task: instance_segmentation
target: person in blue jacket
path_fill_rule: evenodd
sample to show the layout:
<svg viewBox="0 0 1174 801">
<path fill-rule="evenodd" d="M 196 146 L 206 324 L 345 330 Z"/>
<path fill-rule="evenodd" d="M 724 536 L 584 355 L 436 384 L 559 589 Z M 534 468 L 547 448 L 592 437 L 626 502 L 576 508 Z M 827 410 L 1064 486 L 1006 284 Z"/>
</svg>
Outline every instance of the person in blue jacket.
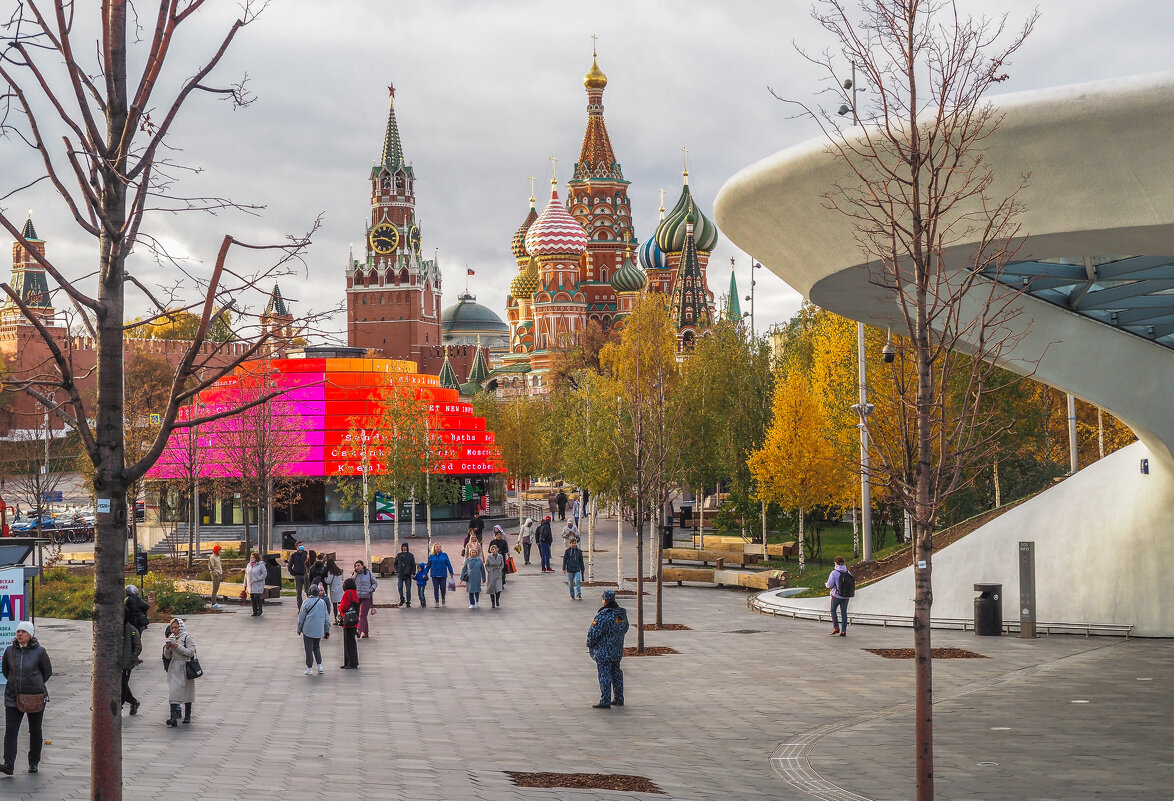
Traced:
<svg viewBox="0 0 1174 801">
<path fill-rule="evenodd" d="M 588 632 L 586 643 L 591 658 L 596 661 L 602 700 L 592 708 L 601 709 L 624 705 L 623 675 L 620 665 L 623 654 L 623 641 L 629 627 L 627 611 L 616 603 L 614 591 L 609 589 L 602 592 L 603 605 L 597 613 Z"/>
<path fill-rule="evenodd" d="M 429 578 L 428 573 L 428 565 L 424 563 L 420 563 L 417 567 L 417 571 L 414 578 L 416 583 L 419 602 L 421 607 L 426 607 L 426 590 Z"/>
<path fill-rule="evenodd" d="M 447 578 L 455 573 L 449 557 L 444 553 L 441 545 L 438 543 L 433 546 L 433 551 L 428 560 L 428 571 L 433 583 L 435 606 L 442 606 L 446 605 Z"/>
</svg>

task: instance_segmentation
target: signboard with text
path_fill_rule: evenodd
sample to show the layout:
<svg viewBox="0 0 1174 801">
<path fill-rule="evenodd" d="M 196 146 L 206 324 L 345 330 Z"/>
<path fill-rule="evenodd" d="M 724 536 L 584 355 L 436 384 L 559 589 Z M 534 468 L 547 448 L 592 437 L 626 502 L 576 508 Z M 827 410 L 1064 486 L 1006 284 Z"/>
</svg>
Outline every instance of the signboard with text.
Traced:
<svg viewBox="0 0 1174 801">
<path fill-rule="evenodd" d="M 0 570 L 0 654 L 14 641 L 17 624 L 28 617 L 25 594 L 24 567 L 17 566 Z M 0 685 L 6 682 L 0 674 Z"/>
</svg>

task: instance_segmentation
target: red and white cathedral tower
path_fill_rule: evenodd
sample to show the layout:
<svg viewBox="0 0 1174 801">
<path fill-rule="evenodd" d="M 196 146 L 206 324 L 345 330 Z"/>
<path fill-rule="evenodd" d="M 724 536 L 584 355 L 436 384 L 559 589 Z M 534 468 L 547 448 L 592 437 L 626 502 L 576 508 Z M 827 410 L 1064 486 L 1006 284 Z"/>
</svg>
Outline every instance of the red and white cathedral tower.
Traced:
<svg viewBox="0 0 1174 801">
<path fill-rule="evenodd" d="M 365 259 L 359 260 L 350 255 L 346 272 L 348 345 L 377 351 L 389 358 L 415 361 L 421 373 L 437 373 L 444 356 L 435 349 L 441 342 L 441 275 L 436 261 L 421 258 L 422 237 L 415 211 L 414 168 L 405 162 L 394 107 L 395 89 L 389 86 L 391 98 L 382 156 L 371 170 L 370 221 L 366 228 Z"/>
<path fill-rule="evenodd" d="M 549 366 L 549 349 L 571 346 L 585 329 L 587 301 L 580 287 L 581 270 L 588 247 L 588 239 L 581 224 L 570 215 L 558 197 L 557 183 L 552 179 L 551 196 L 546 208 L 528 228 L 525 238 L 526 251 L 537 261 L 539 284 L 532 297 L 534 328 L 534 352 L 530 361 L 532 370 L 543 373 Z"/>
</svg>

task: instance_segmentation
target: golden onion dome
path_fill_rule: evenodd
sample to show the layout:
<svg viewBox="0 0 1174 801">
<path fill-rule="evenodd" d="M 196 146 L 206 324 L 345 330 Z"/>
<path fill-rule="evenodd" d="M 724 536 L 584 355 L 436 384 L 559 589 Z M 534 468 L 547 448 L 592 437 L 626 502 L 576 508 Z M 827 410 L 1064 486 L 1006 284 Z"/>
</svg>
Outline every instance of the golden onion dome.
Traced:
<svg viewBox="0 0 1174 801">
<path fill-rule="evenodd" d="M 596 89 L 601 90 L 605 88 L 607 84 L 607 76 L 599 69 L 595 56 L 593 56 L 593 64 L 591 69 L 586 75 L 584 79 L 584 84 L 587 89 Z"/>
<path fill-rule="evenodd" d="M 510 284 L 510 295 L 518 300 L 529 300 L 537 289 L 539 284 L 539 276 L 536 261 L 532 258 L 525 269 L 519 272 Z"/>
</svg>

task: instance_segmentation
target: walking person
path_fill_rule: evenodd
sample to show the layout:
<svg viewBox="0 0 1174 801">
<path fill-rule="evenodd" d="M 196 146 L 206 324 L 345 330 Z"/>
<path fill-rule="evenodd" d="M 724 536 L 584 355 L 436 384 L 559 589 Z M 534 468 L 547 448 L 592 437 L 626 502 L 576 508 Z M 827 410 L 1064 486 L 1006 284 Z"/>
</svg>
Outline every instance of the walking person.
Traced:
<svg viewBox="0 0 1174 801">
<path fill-rule="evenodd" d="M 297 628 L 297 633 L 302 635 L 305 652 L 306 670 L 304 675 L 313 676 L 315 666 L 318 675 L 322 675 L 324 671 L 321 653 L 321 641 L 330 637 L 330 604 L 320 594 L 320 584 L 314 583 L 307 588 L 307 598 L 299 612 Z"/>
<path fill-rule="evenodd" d="M 298 541 L 294 552 L 286 562 L 288 570 L 294 581 L 298 607 L 302 606 L 303 598 L 303 592 L 306 584 L 307 564 L 307 554 L 303 543 Z"/>
<path fill-rule="evenodd" d="M 567 548 L 564 553 L 562 561 L 562 571 L 568 578 L 569 593 L 572 600 L 582 600 L 581 592 L 582 586 L 582 575 L 584 568 L 583 552 L 578 546 L 578 537 L 571 537 Z"/>
<path fill-rule="evenodd" d="M 29 731 L 28 771 L 37 774 L 44 740 L 42 728 L 47 693 L 46 684 L 53 673 L 48 653 L 35 637 L 34 625 L 28 621 L 22 621 L 17 626 L 13 642 L 6 648 L 2 657 L 2 673 L 6 681 L 4 692 L 5 724 L 3 763 L 0 767 L 0 773 L 11 776 L 14 772 L 19 732 L 22 719 L 27 716 Z"/>
<path fill-rule="evenodd" d="M 411 607 L 412 583 L 416 567 L 416 559 L 410 551 L 409 545 L 405 542 L 401 546 L 401 550 L 394 560 L 394 567 L 397 577 L 397 585 L 399 596 L 399 607 Z"/>
<path fill-rule="evenodd" d="M 480 545 L 483 539 L 484 523 L 479 507 L 474 512 L 469 524 L 470 533 L 475 540 Z"/>
<path fill-rule="evenodd" d="M 130 703 L 130 715 L 135 716 L 140 706 L 139 702 L 132 692 L 129 684 L 132 670 L 141 662 L 140 656 L 142 649 L 141 634 L 132 623 L 124 618 L 124 635 L 122 649 L 120 655 L 120 664 L 122 676 L 121 683 L 121 702 L 120 707 Z"/>
<path fill-rule="evenodd" d="M 582 508 L 580 498 L 575 498 L 572 504 L 572 515 L 576 530 L 580 523 L 580 519 Z"/>
<path fill-rule="evenodd" d="M 501 606 L 500 596 L 504 587 L 505 569 L 505 555 L 499 548 L 494 539 L 490 544 L 488 555 L 485 560 L 485 568 L 487 576 L 486 587 L 486 592 L 490 596 L 492 608 L 497 608 Z"/>
<path fill-rule="evenodd" d="M 488 546 L 485 550 L 486 555 L 486 563 L 488 566 L 488 555 L 492 553 L 492 549 L 496 548 L 496 552 L 501 555 L 503 563 L 502 585 L 503 587 L 507 576 L 504 572 L 504 564 L 505 560 L 508 555 L 508 543 L 505 538 L 504 531 L 499 524 L 493 527 L 493 538 L 489 541 Z"/>
<path fill-rule="evenodd" d="M 339 605 L 344 591 L 343 586 L 344 581 L 342 569 L 337 564 L 333 558 L 326 561 L 326 571 L 324 575 L 324 582 L 328 590 L 328 596 L 332 606 L 333 615 L 337 618 L 339 614 Z"/>
<path fill-rule="evenodd" d="M 540 553 L 541 563 L 541 572 L 547 573 L 554 572 L 551 566 L 551 551 L 553 540 L 553 536 L 551 528 L 551 516 L 547 515 L 543 521 L 539 525 L 536 531 L 536 536 Z"/>
<path fill-rule="evenodd" d="M 416 584 L 419 603 L 421 608 L 426 608 L 426 591 L 429 579 L 428 572 L 428 567 L 426 563 L 420 563 L 417 567 L 417 571 L 414 579 Z"/>
<path fill-rule="evenodd" d="M 433 551 L 428 561 L 428 572 L 433 584 L 435 607 L 444 606 L 446 601 L 446 585 L 449 577 L 455 574 L 452 564 L 438 542 L 433 547 Z"/>
<path fill-rule="evenodd" d="M 170 712 L 166 724 L 174 728 L 178 725 L 182 706 L 183 724 L 190 724 L 193 704 L 195 696 L 195 679 L 187 677 L 187 663 L 197 657 L 196 645 L 183 620 L 177 617 L 171 620 L 168 636 L 163 649 L 163 657 L 167 665 L 168 688 Z"/>
<path fill-rule="evenodd" d="M 315 585 L 321 585 L 325 583 L 326 564 L 324 554 L 316 554 L 315 559 L 308 569 L 307 574 L 307 587 Z M 320 596 L 325 593 L 319 592 Z"/>
<path fill-rule="evenodd" d="M 833 630 L 828 634 L 832 636 L 845 636 L 848 623 L 847 613 L 849 600 L 855 593 L 855 579 L 846 567 L 844 557 L 836 556 L 834 562 L 834 567 L 825 583 L 825 587 L 830 589 Z"/>
<path fill-rule="evenodd" d="M 530 518 L 526 518 L 519 531 L 517 543 L 523 550 L 524 565 L 530 565 L 530 558 L 532 546 L 534 539 L 534 521 Z"/>
<path fill-rule="evenodd" d="M 461 581 L 466 582 L 469 599 L 469 609 L 479 607 L 479 598 L 483 581 L 487 578 L 487 574 L 484 562 L 481 557 L 479 547 L 475 544 L 471 543 L 469 547 L 469 554 L 463 565 L 460 577 Z"/>
<path fill-rule="evenodd" d="M 551 517 L 557 513 L 557 494 L 553 489 L 549 494 L 547 499 L 548 505 L 548 512 Z"/>
<path fill-rule="evenodd" d="M 139 588 L 133 585 L 125 585 L 126 597 L 124 601 L 124 619 L 134 625 L 141 635 L 149 625 L 149 619 L 148 615 L 149 605 L 140 595 Z"/>
<path fill-rule="evenodd" d="M 578 532 L 575 524 L 571 521 L 567 521 L 561 532 L 561 536 L 564 544 L 564 548 L 569 547 L 570 539 L 578 537 Z"/>
<path fill-rule="evenodd" d="M 627 611 L 616 603 L 614 591 L 609 589 L 602 592 L 603 604 L 597 613 L 588 632 L 586 643 L 591 657 L 596 662 L 602 700 L 592 708 L 607 709 L 613 706 L 624 706 L 623 674 L 620 665 L 623 654 L 623 641 L 629 627 Z"/>
<path fill-rule="evenodd" d="M 354 579 L 360 603 L 358 631 L 359 638 L 369 638 L 368 616 L 373 608 L 373 593 L 378 588 L 378 583 L 373 574 L 366 566 L 363 561 L 359 560 L 354 563 Z"/>
<path fill-rule="evenodd" d="M 222 608 L 218 602 L 218 592 L 224 573 L 222 561 L 220 556 L 221 546 L 214 544 L 209 560 L 209 570 L 212 584 L 211 603 L 210 608 L 214 610 L 218 610 Z"/>
<path fill-rule="evenodd" d="M 556 503 L 560 521 L 566 521 L 566 509 L 569 498 L 561 488 L 556 497 Z"/>
<path fill-rule="evenodd" d="M 357 592 L 355 578 L 346 578 L 343 583 L 344 590 L 339 606 L 344 637 L 344 661 L 341 669 L 357 669 L 359 665 L 357 646 L 357 635 L 360 616 L 361 601 Z"/>
<path fill-rule="evenodd" d="M 244 581 L 252 606 L 252 617 L 262 616 L 263 611 L 263 599 L 267 574 L 267 567 L 261 560 L 260 552 L 253 552 L 250 556 L 250 561 L 244 569 Z"/>
</svg>

